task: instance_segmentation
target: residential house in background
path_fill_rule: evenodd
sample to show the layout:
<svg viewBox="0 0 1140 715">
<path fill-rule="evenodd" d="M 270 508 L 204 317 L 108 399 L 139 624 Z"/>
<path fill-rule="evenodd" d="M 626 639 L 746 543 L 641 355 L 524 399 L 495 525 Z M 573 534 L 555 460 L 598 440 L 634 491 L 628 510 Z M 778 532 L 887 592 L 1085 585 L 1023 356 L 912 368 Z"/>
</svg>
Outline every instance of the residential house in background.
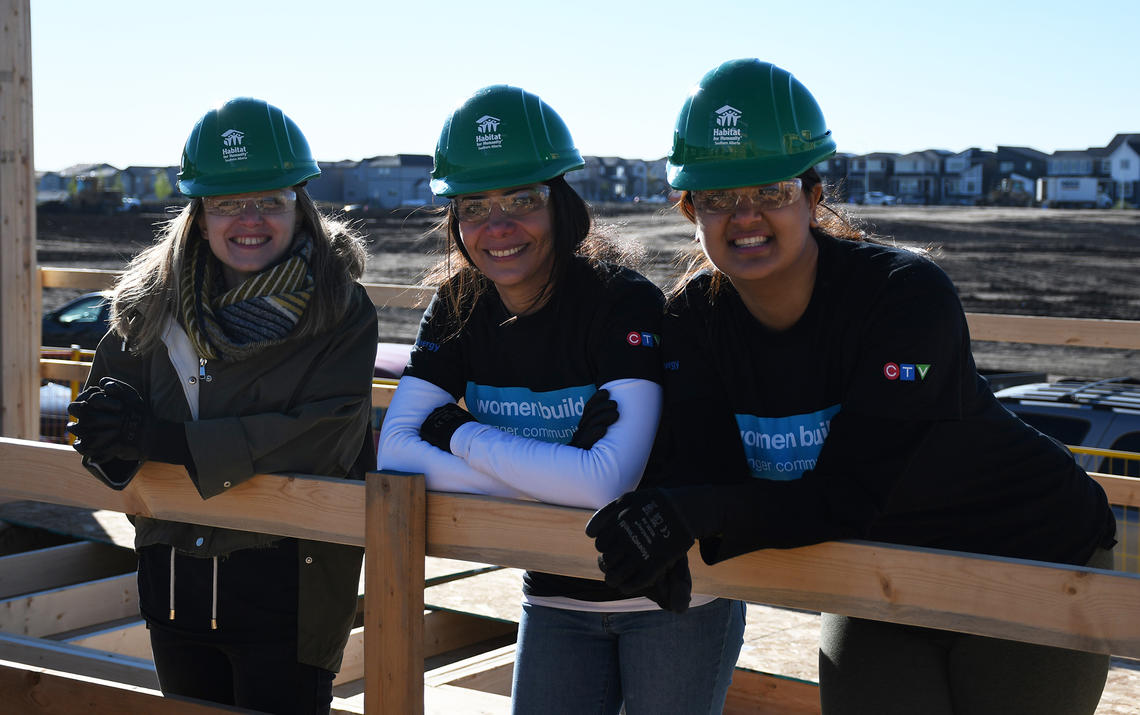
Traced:
<svg viewBox="0 0 1140 715">
<path fill-rule="evenodd" d="M 163 201 L 173 195 L 180 195 L 177 189 L 177 176 L 179 172 L 179 167 L 158 167 L 130 166 L 120 172 L 123 194 L 135 198 L 144 203 L 155 203 Z"/>
<path fill-rule="evenodd" d="M 345 174 L 352 171 L 360 162 L 348 160 L 333 162 L 317 162 L 321 172 L 320 176 L 309 181 L 305 188 L 314 201 L 327 203 L 342 206 L 345 202 Z"/>
<path fill-rule="evenodd" d="M 360 161 L 356 166 L 343 170 L 343 200 L 345 204 L 366 204 L 370 210 L 390 210 L 404 206 L 430 205 L 434 202 L 429 183 L 433 162 L 433 156 L 412 154 L 399 154 L 394 156 L 378 156 Z"/>
<path fill-rule="evenodd" d="M 1086 150 L 1066 150 L 1054 152 L 1047 161 L 1047 175 L 1039 182 L 1037 199 L 1044 206 L 1057 208 L 1066 207 L 1106 207 L 1112 204 L 1112 183 L 1109 160 L 1105 156 L 1105 148 L 1090 148 Z"/>
<path fill-rule="evenodd" d="M 861 155 L 838 153 L 814 166 L 828 185 L 832 197 L 841 201 L 862 202 L 866 192 L 881 192 L 897 197 L 898 202 L 937 205 L 1039 205 L 1047 207 L 1082 207 L 1137 206 L 1140 202 L 1140 133 L 1120 133 L 1104 147 L 1047 154 L 1028 147 L 999 145 L 994 153 L 974 147 L 955 153 L 935 148 L 903 154 L 878 152 Z M 320 162 L 322 175 L 308 183 L 308 192 L 319 202 L 377 212 L 436 203 L 429 186 L 433 158 L 427 155 L 399 154 L 354 161 Z M 79 164 L 57 172 L 37 172 L 37 204 L 63 209 L 119 207 L 119 200 L 156 204 L 177 196 L 177 167 L 129 167 L 121 171 L 110 164 Z M 666 159 L 646 160 L 586 155 L 584 169 L 567 173 L 565 178 L 585 200 L 595 203 L 648 201 L 661 203 L 672 193 L 666 179 Z"/>
<path fill-rule="evenodd" d="M 943 165 L 946 158 L 953 155 L 947 150 L 924 150 L 901 155 L 894 160 L 894 172 L 888 183 L 888 193 L 896 196 L 900 203 L 921 204 L 937 204 L 941 202 L 943 186 Z"/>
<path fill-rule="evenodd" d="M 940 203 L 944 204 L 973 206 L 982 204 L 996 168 L 996 153 L 970 148 L 946 157 L 944 161 L 944 174 L 942 178 L 942 194 Z"/>
<path fill-rule="evenodd" d="M 1135 206 L 1140 200 L 1140 134 L 1117 134 L 1105 149 L 1105 159 L 1109 165 L 1109 171 L 1112 182 L 1112 190 L 1110 194 L 1118 204 L 1122 203 Z"/>
<path fill-rule="evenodd" d="M 848 164 L 847 182 L 849 195 L 856 201 L 860 201 L 864 193 L 874 191 L 889 193 L 889 180 L 894 172 L 894 162 L 899 155 L 894 153 L 877 152 L 868 154 L 851 157 Z"/>
<path fill-rule="evenodd" d="M 986 203 L 993 205 L 1010 205 L 1031 206 L 1035 200 L 1038 181 L 1047 173 L 1049 155 L 1027 147 L 1005 146 L 999 145 L 995 154 L 996 164 L 996 173 L 986 193 Z"/>
</svg>

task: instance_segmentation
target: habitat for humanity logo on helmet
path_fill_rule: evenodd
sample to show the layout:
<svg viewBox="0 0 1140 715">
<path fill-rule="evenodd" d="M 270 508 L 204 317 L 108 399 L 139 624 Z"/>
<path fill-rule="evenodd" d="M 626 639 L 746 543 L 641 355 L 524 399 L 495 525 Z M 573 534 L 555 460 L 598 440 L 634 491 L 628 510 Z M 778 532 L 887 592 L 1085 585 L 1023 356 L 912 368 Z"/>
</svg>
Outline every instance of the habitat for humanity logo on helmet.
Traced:
<svg viewBox="0 0 1140 715">
<path fill-rule="evenodd" d="M 480 150 L 489 149 L 501 148 L 502 144 L 502 135 L 497 131 L 501 120 L 490 115 L 484 115 L 476 120 L 477 132 L 475 136 L 475 140 L 476 148 Z"/>
<path fill-rule="evenodd" d="M 222 133 L 222 156 L 225 161 L 230 162 L 247 160 L 247 149 L 242 145 L 244 133 L 235 129 L 231 129 Z"/>
<path fill-rule="evenodd" d="M 718 145 L 739 145 L 742 140 L 742 131 L 737 125 L 743 113 L 739 110 L 727 104 L 714 111 L 715 121 L 717 126 L 713 128 L 713 144 Z"/>
</svg>

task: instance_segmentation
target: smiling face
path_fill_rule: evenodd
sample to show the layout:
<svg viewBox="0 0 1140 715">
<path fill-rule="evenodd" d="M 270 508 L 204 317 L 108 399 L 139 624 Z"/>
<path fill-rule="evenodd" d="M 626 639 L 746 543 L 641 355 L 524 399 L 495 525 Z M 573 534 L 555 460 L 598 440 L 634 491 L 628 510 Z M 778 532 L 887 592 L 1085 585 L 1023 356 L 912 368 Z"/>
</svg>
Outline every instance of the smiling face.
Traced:
<svg viewBox="0 0 1140 715">
<path fill-rule="evenodd" d="M 516 315 L 537 308 L 541 303 L 535 304 L 550 280 L 554 262 L 554 245 L 550 205 L 545 203 L 529 213 L 510 215 L 504 212 L 501 202 L 511 203 L 512 198 L 535 187 L 524 186 L 457 197 L 457 203 L 461 204 L 465 199 L 490 198 L 490 213 L 482 221 L 466 221 L 462 219 L 463 211 L 459 211 L 459 233 L 463 246 L 475 267 L 493 282 L 499 295 L 507 309 Z"/>
<path fill-rule="evenodd" d="M 289 250 L 300 216 L 295 204 L 295 193 L 286 190 L 286 207 L 276 205 L 283 190 L 276 190 L 212 197 L 203 200 L 203 210 L 199 217 L 199 227 L 213 254 L 222 264 L 227 287 L 232 289 L 250 276 L 259 272 L 278 261 Z M 219 215 L 211 212 L 214 205 L 221 205 L 225 211 L 232 211 L 235 205 L 240 208 L 235 215 Z"/>
<path fill-rule="evenodd" d="M 703 212 L 698 204 L 695 209 L 696 235 L 710 261 L 734 283 L 785 279 L 808 263 L 814 264 L 816 246 L 810 230 L 821 193 L 821 187 L 817 184 L 786 206 L 772 209 L 758 209 L 748 200 L 741 200 L 733 210 L 722 213 Z"/>
</svg>

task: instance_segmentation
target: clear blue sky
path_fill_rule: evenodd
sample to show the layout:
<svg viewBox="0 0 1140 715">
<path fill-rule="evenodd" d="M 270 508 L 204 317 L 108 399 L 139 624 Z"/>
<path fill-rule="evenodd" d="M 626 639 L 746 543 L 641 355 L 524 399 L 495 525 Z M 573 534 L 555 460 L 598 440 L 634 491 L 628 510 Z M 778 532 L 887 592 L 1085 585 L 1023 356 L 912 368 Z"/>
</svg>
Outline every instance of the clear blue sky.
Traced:
<svg viewBox="0 0 1140 715">
<path fill-rule="evenodd" d="M 855 2 L 805 1 L 633 2 L 586 0 L 565 3 L 507 0 L 414 2 L 325 0 L 155 2 L 151 0 L 31 0 L 36 169 L 57 170 L 76 163 L 106 162 L 116 166 L 177 164 L 186 135 L 203 112 L 232 96 L 257 96 L 279 106 L 301 126 L 319 160 L 359 159 L 380 154 L 431 153 L 447 113 L 475 89 L 494 83 L 514 83 L 542 96 L 565 118 L 582 153 L 656 159 L 668 153 L 674 119 L 688 91 L 705 72 L 726 59 L 756 56 L 789 69 L 814 93 L 842 151 L 856 153 L 1024 145 L 1048 152 L 1106 145 L 1117 132 L 1140 132 L 1140 92 L 1134 82 L 1139 61 L 1140 1 L 1108 0 L 1102 2 L 963 0 L 945 4 L 865 0 Z"/>
</svg>

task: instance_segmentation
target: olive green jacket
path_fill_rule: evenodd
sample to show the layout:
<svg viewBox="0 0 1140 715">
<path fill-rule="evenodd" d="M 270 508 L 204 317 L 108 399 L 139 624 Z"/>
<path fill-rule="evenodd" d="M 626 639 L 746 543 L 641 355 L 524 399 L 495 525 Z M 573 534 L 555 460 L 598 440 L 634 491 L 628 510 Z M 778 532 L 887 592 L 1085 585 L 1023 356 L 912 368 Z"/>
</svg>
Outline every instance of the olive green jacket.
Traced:
<svg viewBox="0 0 1140 715">
<path fill-rule="evenodd" d="M 109 333 L 98 345 L 88 385 L 108 375 L 130 382 L 144 397 L 156 418 L 184 423 L 192 464 L 187 471 L 203 499 L 213 498 L 259 473 L 287 472 L 357 479 L 375 463 L 371 438 L 371 385 L 377 342 L 376 310 L 363 288 L 357 285 L 350 308 L 339 325 L 315 337 L 289 340 L 243 361 L 199 360 L 180 325 L 169 319 L 161 348 L 141 357 L 133 355 L 118 336 Z M 355 616 L 362 549 L 342 545 L 298 539 L 299 598 L 298 609 L 298 661 L 336 672 Z M 281 538 L 272 535 L 136 517 L 136 548 L 158 544 L 169 545 L 183 553 L 203 557 L 222 556 L 239 549 L 267 546 Z M 129 474 L 138 464 L 115 460 L 101 465 L 109 473 Z"/>
</svg>

